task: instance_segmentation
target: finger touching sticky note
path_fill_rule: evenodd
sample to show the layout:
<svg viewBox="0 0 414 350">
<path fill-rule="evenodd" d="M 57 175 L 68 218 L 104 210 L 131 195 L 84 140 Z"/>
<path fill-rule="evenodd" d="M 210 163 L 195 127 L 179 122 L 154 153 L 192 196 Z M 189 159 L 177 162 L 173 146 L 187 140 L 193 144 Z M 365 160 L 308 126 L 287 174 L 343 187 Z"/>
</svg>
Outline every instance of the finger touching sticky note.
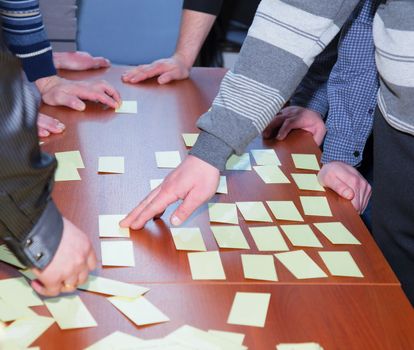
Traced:
<svg viewBox="0 0 414 350">
<path fill-rule="evenodd" d="M 115 237 L 126 238 L 130 237 L 129 228 L 124 228 L 120 227 L 119 222 L 126 217 L 124 215 L 99 215 L 99 237 Z"/>
<path fill-rule="evenodd" d="M 101 173 L 123 173 L 125 172 L 124 165 L 124 157 L 118 157 L 107 156 L 103 157 L 99 157 L 98 164 L 98 172 Z"/>
<path fill-rule="evenodd" d="M 131 100 L 123 100 L 120 107 L 119 107 L 114 111 L 117 113 L 133 114 L 137 114 L 137 101 Z"/>
</svg>

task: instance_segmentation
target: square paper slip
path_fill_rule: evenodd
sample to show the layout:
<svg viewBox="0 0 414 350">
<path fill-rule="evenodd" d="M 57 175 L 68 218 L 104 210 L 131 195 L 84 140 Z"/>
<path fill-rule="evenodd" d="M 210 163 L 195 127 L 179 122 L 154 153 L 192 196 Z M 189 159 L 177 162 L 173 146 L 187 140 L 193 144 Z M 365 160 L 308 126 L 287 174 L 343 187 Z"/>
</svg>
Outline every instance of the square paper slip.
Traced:
<svg viewBox="0 0 414 350">
<path fill-rule="evenodd" d="M 209 217 L 211 222 L 215 222 L 233 224 L 238 224 L 238 219 L 236 205 L 235 203 L 208 203 Z"/>
<path fill-rule="evenodd" d="M 71 295 L 69 296 L 47 299 L 45 300 L 45 304 L 51 314 L 58 324 L 61 329 L 72 329 L 81 328 L 96 327 L 97 324 L 93 317 L 88 310 L 78 295 Z"/>
<path fill-rule="evenodd" d="M 333 276 L 354 277 L 364 277 L 362 273 L 354 260 L 349 252 L 345 251 L 320 251 L 319 254 L 324 262 L 329 271 Z"/>
<path fill-rule="evenodd" d="M 292 173 L 291 175 L 296 183 L 299 189 L 303 190 L 318 191 L 325 191 L 323 187 L 320 184 L 317 178 L 317 174 L 308 174 Z"/>
<path fill-rule="evenodd" d="M 102 266 L 135 266 L 133 247 L 132 241 L 101 241 L 101 246 Z"/>
<path fill-rule="evenodd" d="M 155 152 L 156 161 L 158 169 L 159 168 L 175 168 L 181 163 L 181 159 L 180 154 L 178 151 L 168 151 L 164 152 Z"/>
<path fill-rule="evenodd" d="M 79 168 L 85 168 L 80 152 L 77 150 L 75 151 L 57 152 L 56 151 L 55 156 L 58 162 L 63 163 L 71 163 L 74 167 Z"/>
<path fill-rule="evenodd" d="M 177 250 L 200 251 L 207 251 L 200 229 L 198 228 L 170 228 L 175 245 Z"/>
<path fill-rule="evenodd" d="M 305 215 L 314 216 L 324 216 L 328 217 L 332 216 L 332 213 L 328 202 L 326 197 L 306 196 L 300 196 L 300 199 Z"/>
<path fill-rule="evenodd" d="M 193 280 L 225 280 L 226 278 L 220 256 L 218 251 L 211 251 L 207 252 L 188 253 L 188 257 Z"/>
<path fill-rule="evenodd" d="M 143 296 L 135 298 L 115 297 L 111 297 L 107 298 L 109 301 L 134 323 L 139 326 L 150 324 L 160 323 L 169 321 L 169 318 L 160 310 Z"/>
<path fill-rule="evenodd" d="M 296 168 L 299 169 L 314 170 L 319 171 L 320 167 L 317 159 L 315 155 L 316 154 L 292 154 L 292 158 Z"/>
<path fill-rule="evenodd" d="M 293 246 L 311 247 L 323 247 L 322 245 L 312 230 L 309 225 L 281 225 L 282 229 L 289 239 Z"/>
<path fill-rule="evenodd" d="M 62 163 L 58 161 L 58 165 L 54 175 L 54 180 L 55 182 L 66 181 L 77 181 L 81 180 L 78 170 L 72 163 L 66 163 L 64 162 Z"/>
<path fill-rule="evenodd" d="M 279 167 L 280 166 L 272 165 L 266 165 L 264 166 L 255 166 L 253 167 L 256 172 L 266 184 L 283 184 L 290 183 L 289 179 L 287 178 L 283 172 Z"/>
<path fill-rule="evenodd" d="M 24 277 L 20 277 L 18 278 L 12 278 L 0 280 L 0 298 L 5 301 L 9 305 L 16 305 L 24 307 L 44 305 L 42 301 L 28 283 Z"/>
<path fill-rule="evenodd" d="M 266 201 L 267 204 L 270 208 L 273 214 L 278 220 L 297 221 L 304 221 L 301 215 L 295 205 L 292 201 Z"/>
<path fill-rule="evenodd" d="M 292 251 L 280 253 L 276 253 L 275 256 L 296 278 L 300 279 L 317 278 L 328 277 L 324 271 L 302 250 L 298 250 L 296 251 Z"/>
<path fill-rule="evenodd" d="M 218 244 L 220 248 L 245 249 L 250 249 L 247 241 L 240 227 L 238 226 L 210 226 L 211 229 Z"/>
<path fill-rule="evenodd" d="M 288 251 L 289 249 L 284 239 L 277 226 L 265 226 L 263 227 L 249 227 L 249 230 L 252 236 L 259 251 Z"/>
<path fill-rule="evenodd" d="M 272 220 L 265 207 L 263 203 L 261 202 L 236 202 L 236 204 L 243 216 L 246 221 L 272 222 Z"/>
<path fill-rule="evenodd" d="M 241 255 L 244 274 L 245 279 L 251 279 L 269 281 L 276 281 L 278 280 L 274 263 L 274 257 L 271 255 L 244 254 Z"/>
<path fill-rule="evenodd" d="M 137 101 L 131 100 L 123 100 L 122 103 L 120 107 L 115 110 L 116 113 L 120 113 L 137 114 Z"/>
<path fill-rule="evenodd" d="M 240 156 L 234 155 L 231 156 L 228 160 L 226 164 L 226 170 L 251 170 L 251 166 L 249 153 L 244 153 L 244 154 Z"/>
<path fill-rule="evenodd" d="M 224 194 L 228 194 L 228 190 L 226 176 L 220 176 L 220 178 L 219 183 L 217 188 L 216 193 Z"/>
<path fill-rule="evenodd" d="M 340 222 L 331 222 L 327 223 L 313 223 L 323 235 L 325 235 L 328 240 L 333 244 L 352 244 L 359 245 L 362 243 L 353 236 L 351 232 Z"/>
<path fill-rule="evenodd" d="M 14 320 L 26 317 L 31 317 L 36 315 L 36 314 L 33 310 L 26 306 L 21 306 L 17 304 L 15 304 L 11 305 L 7 303 L 2 299 L 0 299 L 0 321 L 5 322 L 14 321 Z"/>
<path fill-rule="evenodd" d="M 188 147 L 193 147 L 197 140 L 199 135 L 199 133 L 183 133 L 182 135 L 184 142 L 187 148 Z"/>
<path fill-rule="evenodd" d="M 125 215 L 99 215 L 99 237 L 115 237 L 126 238 L 130 237 L 129 228 L 121 228 L 118 223 L 125 218 Z"/>
<path fill-rule="evenodd" d="M 115 350 L 120 348 L 120 346 L 125 349 L 132 349 L 136 346 L 142 345 L 143 340 L 131 335 L 124 333 L 120 331 L 115 331 L 92 345 L 83 350 L 109 350 L 107 349 Z"/>
<path fill-rule="evenodd" d="M 150 187 L 151 191 L 158 187 L 164 180 L 165 179 L 151 179 L 150 182 Z"/>
<path fill-rule="evenodd" d="M 99 157 L 98 164 L 98 172 L 101 173 L 123 173 L 125 172 L 124 165 L 124 157 L 110 157 L 107 156 L 103 157 Z"/>
<path fill-rule="evenodd" d="M 273 149 L 254 149 L 256 150 L 251 150 L 251 152 L 255 160 L 257 165 L 274 165 L 278 166 L 282 165 L 276 153 Z"/>
<path fill-rule="evenodd" d="M 237 292 L 235 296 L 227 322 L 227 323 L 237 325 L 242 325 L 260 327 L 264 327 L 270 300 L 271 293 L 253 293 Z"/>
<path fill-rule="evenodd" d="M 216 330 L 208 330 L 208 333 L 212 334 L 218 337 L 220 337 L 239 345 L 242 345 L 245 337 L 245 334 L 239 333 L 231 332 Z"/>
</svg>

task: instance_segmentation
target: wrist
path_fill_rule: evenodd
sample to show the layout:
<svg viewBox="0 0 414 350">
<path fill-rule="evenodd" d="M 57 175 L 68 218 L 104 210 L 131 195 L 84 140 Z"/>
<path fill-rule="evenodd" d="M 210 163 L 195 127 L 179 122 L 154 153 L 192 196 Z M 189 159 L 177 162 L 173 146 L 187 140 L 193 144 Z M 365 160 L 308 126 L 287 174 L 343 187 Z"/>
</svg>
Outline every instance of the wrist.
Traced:
<svg viewBox="0 0 414 350">
<path fill-rule="evenodd" d="M 193 55 L 187 54 L 181 51 L 177 50 L 173 55 L 172 58 L 180 62 L 184 65 L 187 70 L 191 70 L 192 67 L 195 61 L 196 57 L 193 57 Z"/>
<path fill-rule="evenodd" d="M 38 79 L 35 82 L 35 84 L 42 95 L 44 93 L 54 86 L 55 86 L 63 79 L 55 75 L 51 76 L 50 76 Z"/>
</svg>

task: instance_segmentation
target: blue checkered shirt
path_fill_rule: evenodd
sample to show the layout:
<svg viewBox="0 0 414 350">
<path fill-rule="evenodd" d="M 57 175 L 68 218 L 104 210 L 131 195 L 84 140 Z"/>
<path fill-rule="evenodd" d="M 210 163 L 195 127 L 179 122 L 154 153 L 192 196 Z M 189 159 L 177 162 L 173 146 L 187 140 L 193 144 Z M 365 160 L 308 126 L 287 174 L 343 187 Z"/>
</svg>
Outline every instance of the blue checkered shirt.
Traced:
<svg viewBox="0 0 414 350">
<path fill-rule="evenodd" d="M 336 43 L 328 46 L 324 52 L 317 58 L 292 98 L 292 105 L 298 105 L 316 111 L 326 118 L 327 133 L 324 141 L 322 163 L 333 161 L 342 161 L 356 167 L 362 160 L 365 144 L 372 130 L 374 112 L 377 102 L 377 93 L 379 86 L 378 75 L 375 62 L 375 51 L 372 32 L 373 18 L 380 1 L 376 0 L 366 0 L 361 2 L 345 24 Z"/>
</svg>

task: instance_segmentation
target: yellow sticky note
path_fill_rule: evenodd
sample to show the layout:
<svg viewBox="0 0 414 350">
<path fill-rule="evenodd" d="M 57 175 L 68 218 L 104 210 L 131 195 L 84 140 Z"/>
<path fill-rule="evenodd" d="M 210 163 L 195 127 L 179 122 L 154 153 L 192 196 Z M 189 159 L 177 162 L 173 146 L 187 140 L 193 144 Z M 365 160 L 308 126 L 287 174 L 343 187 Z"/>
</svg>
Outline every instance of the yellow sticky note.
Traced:
<svg viewBox="0 0 414 350">
<path fill-rule="evenodd" d="M 296 168 L 301 169 L 312 170 L 316 170 L 316 171 L 320 170 L 320 167 L 317 159 L 315 155 L 316 154 L 292 154 L 292 158 Z"/>
<path fill-rule="evenodd" d="M 328 222 L 326 223 L 316 223 L 314 224 L 323 235 L 333 244 L 352 244 L 359 245 L 362 243 L 340 222 Z"/>
<path fill-rule="evenodd" d="M 158 187 L 164 180 L 165 179 L 151 179 L 150 182 L 150 187 L 151 191 Z"/>
<path fill-rule="evenodd" d="M 35 316 L 28 317 L 17 320 L 4 329 L 4 332 L 2 340 L 2 349 L 24 349 L 28 347 L 48 329 L 55 321 L 53 318 L 35 315 Z"/>
<path fill-rule="evenodd" d="M 114 280 L 97 276 L 89 275 L 87 281 L 83 284 L 78 286 L 77 288 L 82 290 L 86 290 L 92 292 L 115 296 L 132 297 L 137 297 L 146 293 L 150 289 L 145 287 L 137 285 Z"/>
<path fill-rule="evenodd" d="M 329 271 L 333 276 L 354 277 L 364 277 L 358 266 L 349 251 L 320 251 L 319 254 L 324 262 Z"/>
<path fill-rule="evenodd" d="M 245 279 L 250 279 L 270 281 L 276 281 L 278 280 L 274 263 L 274 259 L 272 255 L 245 254 L 242 254 L 241 256 L 244 274 Z"/>
<path fill-rule="evenodd" d="M 253 202 L 236 202 L 236 204 L 243 216 L 246 221 L 272 222 L 272 220 L 265 207 L 263 203 L 261 202 L 255 202 L 251 201 Z"/>
<path fill-rule="evenodd" d="M 208 206 L 210 221 L 215 222 L 233 224 L 238 224 L 238 219 L 236 205 L 235 203 L 209 203 Z"/>
<path fill-rule="evenodd" d="M 205 251 L 207 250 L 204 242 L 203 237 L 199 228 L 170 228 L 175 245 L 177 250 L 200 251 Z"/>
<path fill-rule="evenodd" d="M 230 324 L 251 326 L 260 327 L 264 327 L 270 300 L 271 293 L 255 293 L 237 292 L 235 296 L 227 322 Z"/>
<path fill-rule="evenodd" d="M 226 170 L 251 170 L 251 166 L 249 153 L 244 153 L 244 154 L 240 156 L 234 155 L 231 156 L 228 160 L 226 164 Z"/>
<path fill-rule="evenodd" d="M 220 256 L 218 251 L 210 251 L 208 252 L 204 252 L 188 253 L 188 257 L 193 280 L 225 280 L 226 278 Z"/>
<path fill-rule="evenodd" d="M 250 249 L 247 241 L 240 227 L 238 226 L 210 226 L 211 229 L 218 244 L 220 248 L 245 249 Z"/>
<path fill-rule="evenodd" d="M 115 237 L 126 238 L 130 237 L 130 233 L 129 228 L 122 228 L 118 225 L 120 221 L 125 218 L 125 215 L 99 215 L 99 237 Z"/>
<path fill-rule="evenodd" d="M 60 163 L 58 160 L 58 165 L 54 175 L 54 180 L 55 182 L 66 181 L 77 181 L 81 180 L 78 170 L 72 163 L 64 163 L 66 162 Z"/>
<path fill-rule="evenodd" d="M 280 166 L 272 165 L 266 165 L 264 166 L 255 166 L 253 167 L 256 172 L 266 184 L 283 184 L 290 183 L 289 179 L 287 178 L 283 172 L 279 167 Z"/>
<path fill-rule="evenodd" d="M 170 319 L 160 310 L 154 305 L 145 298 L 141 296 L 136 298 L 113 297 L 106 298 L 127 317 L 138 326 L 166 322 Z"/>
<path fill-rule="evenodd" d="M 175 168 L 181 163 L 181 159 L 180 154 L 178 151 L 167 151 L 163 152 L 155 152 L 156 161 L 158 169 L 159 168 Z"/>
<path fill-rule="evenodd" d="M 323 349 L 318 343 L 308 342 L 306 343 L 289 343 L 279 344 L 276 346 L 276 350 L 323 350 Z"/>
<path fill-rule="evenodd" d="M 0 320 L 4 322 L 14 321 L 14 320 L 26 317 L 30 317 L 36 315 L 29 307 L 18 305 L 20 304 L 11 304 L 7 303 L 2 299 L 0 299 Z"/>
<path fill-rule="evenodd" d="M 301 215 L 295 205 L 292 201 L 266 201 L 267 204 L 271 210 L 273 214 L 278 220 L 297 221 L 304 221 Z"/>
<path fill-rule="evenodd" d="M 124 173 L 125 171 L 124 161 L 124 157 L 103 156 L 105 157 L 99 157 L 98 164 L 98 172 L 101 173 Z"/>
<path fill-rule="evenodd" d="M 62 297 L 46 299 L 45 304 L 51 314 L 58 324 L 61 329 L 74 329 L 81 328 L 96 327 L 97 323 L 86 307 L 78 295 L 71 295 Z"/>
<path fill-rule="evenodd" d="M 101 246 L 102 266 L 135 266 L 134 254 L 133 249 L 133 245 L 131 241 L 101 241 Z"/>
<path fill-rule="evenodd" d="M 332 213 L 328 202 L 326 197 L 310 196 L 300 196 L 300 199 L 305 215 L 316 216 L 332 216 Z"/>
<path fill-rule="evenodd" d="M 199 135 L 199 133 L 183 133 L 182 135 L 184 142 L 187 147 L 193 147 L 197 140 Z"/>
<path fill-rule="evenodd" d="M 22 269 L 26 268 L 9 249 L 5 244 L 1 245 L 0 246 L 0 261 L 2 261 Z"/>
<path fill-rule="evenodd" d="M 318 278 L 327 277 L 326 273 L 313 261 L 305 251 L 301 250 L 293 251 L 279 253 L 275 254 L 276 258 L 298 279 L 303 279 Z"/>
<path fill-rule="evenodd" d="M 255 150 L 251 150 L 251 152 L 255 160 L 257 165 L 274 165 L 278 166 L 282 165 L 276 153 L 273 149 L 253 149 Z"/>
<path fill-rule="evenodd" d="M 232 332 L 216 330 L 208 330 L 208 333 L 210 333 L 218 337 L 220 337 L 239 345 L 242 345 L 245 337 L 245 334 Z"/>
<path fill-rule="evenodd" d="M 142 344 L 143 340 L 134 336 L 124 333 L 120 331 L 116 331 L 83 350 L 120 350 L 132 348 L 131 349 Z"/>
<path fill-rule="evenodd" d="M 0 280 L 0 298 L 10 305 L 16 305 L 29 307 L 30 306 L 36 306 L 43 305 L 42 301 L 37 295 L 23 276 L 18 278 L 12 278 L 8 279 Z"/>
<path fill-rule="evenodd" d="M 217 188 L 216 193 L 227 194 L 228 194 L 228 192 L 226 176 L 220 176 L 220 178 L 219 183 Z"/>
<path fill-rule="evenodd" d="M 299 189 L 303 190 L 318 191 L 325 191 L 323 187 L 321 186 L 319 182 L 316 174 L 310 174 L 292 173 L 291 175 L 296 183 Z"/>
<path fill-rule="evenodd" d="M 312 230 L 309 225 L 281 225 L 282 229 L 289 239 L 293 246 L 311 247 L 323 247 L 322 245 Z"/>
<path fill-rule="evenodd" d="M 137 114 L 137 101 L 131 100 L 123 100 L 121 106 L 115 110 L 116 113 L 135 114 Z"/>
<path fill-rule="evenodd" d="M 284 239 L 277 226 L 264 226 L 262 227 L 249 227 L 249 230 L 252 236 L 259 251 L 288 251 L 289 249 Z"/>
<path fill-rule="evenodd" d="M 58 162 L 63 163 L 70 163 L 77 168 L 85 168 L 80 152 L 77 150 L 73 151 L 57 152 L 56 151 L 55 156 Z"/>
</svg>

